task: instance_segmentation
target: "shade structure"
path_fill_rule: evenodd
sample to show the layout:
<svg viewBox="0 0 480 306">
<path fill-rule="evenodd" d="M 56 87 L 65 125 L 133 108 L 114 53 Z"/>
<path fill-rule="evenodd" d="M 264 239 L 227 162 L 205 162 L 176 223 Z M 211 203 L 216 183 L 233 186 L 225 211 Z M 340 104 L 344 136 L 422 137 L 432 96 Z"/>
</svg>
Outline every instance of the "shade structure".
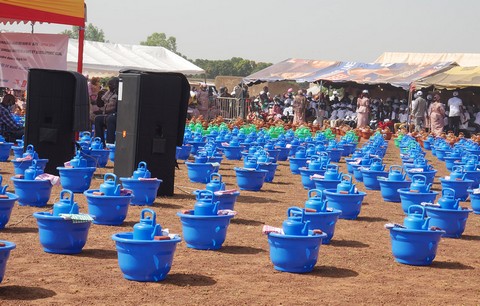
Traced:
<svg viewBox="0 0 480 306">
<path fill-rule="evenodd" d="M 415 65 L 420 65 L 430 64 L 438 62 L 455 62 L 460 66 L 467 67 L 480 66 L 480 53 L 425 53 L 403 52 L 385 52 L 375 60 L 375 63 L 405 63 Z"/>
<path fill-rule="evenodd" d="M 83 26 L 84 24 L 85 8 L 83 0 L 0 0 L 0 23 L 13 23 L 24 22 L 24 23 L 32 21 L 37 22 L 44 22 L 70 25 Z"/>
<path fill-rule="evenodd" d="M 414 83 L 417 88 L 424 87 L 435 86 L 436 88 L 443 89 L 452 90 L 461 88 L 476 87 L 480 87 L 480 66 L 475 67 L 454 67 L 448 70 L 435 75 L 418 80 Z"/>
<path fill-rule="evenodd" d="M 322 81 L 326 84 L 344 84 L 353 83 L 369 85 L 386 84 L 405 89 L 409 89 L 411 83 L 418 79 L 444 71 L 456 65 L 455 63 L 449 62 L 445 62 L 429 64 L 419 64 L 412 65 L 404 63 L 384 63 L 337 62 L 327 61 L 298 59 L 290 58 L 246 77 L 243 81 L 248 84 L 257 84 L 263 82 L 282 81 L 284 80 L 302 82 L 317 82 Z"/>
<path fill-rule="evenodd" d="M 315 81 L 315 74 L 327 68 L 339 63 L 340 62 L 333 61 L 313 60 L 303 59 L 289 58 L 250 75 L 243 79 L 244 83 L 251 84 L 256 84 L 266 82 L 285 81 L 285 80 L 301 82 L 311 82 Z"/>
<path fill-rule="evenodd" d="M 154 72 L 179 72 L 187 75 L 196 74 L 203 74 L 205 71 L 187 60 L 163 47 L 157 47 L 138 45 L 118 44 L 89 41 L 85 41 L 84 46 L 84 52 L 83 73 L 90 76 L 113 75 L 117 75 L 121 69 L 133 69 Z M 75 69 L 77 63 L 78 41 L 70 38 L 69 42 L 67 60 L 67 66 L 69 70 Z"/>
</svg>

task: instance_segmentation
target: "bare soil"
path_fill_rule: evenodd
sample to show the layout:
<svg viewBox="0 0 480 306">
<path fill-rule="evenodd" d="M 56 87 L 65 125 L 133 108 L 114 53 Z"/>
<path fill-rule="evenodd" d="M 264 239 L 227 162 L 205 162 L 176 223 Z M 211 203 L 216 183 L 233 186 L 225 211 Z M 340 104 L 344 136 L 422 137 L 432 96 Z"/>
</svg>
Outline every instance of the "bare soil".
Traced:
<svg viewBox="0 0 480 306">
<path fill-rule="evenodd" d="M 291 206 L 303 206 L 308 194 L 302 187 L 299 176 L 291 175 L 287 162 L 281 162 L 273 183 L 267 183 L 259 193 L 242 191 L 235 206 L 238 214 L 230 224 L 226 241 L 220 251 L 200 251 L 187 248 L 184 242 L 178 244 L 172 268 L 166 280 L 158 283 L 143 283 L 124 280 L 117 264 L 117 255 L 111 235 L 118 232 L 132 231 L 133 225 L 138 222 L 142 207 L 130 206 L 127 218 L 122 226 L 108 226 L 92 225 L 86 246 L 80 255 L 58 255 L 45 253 L 39 244 L 36 220 L 32 216 L 33 212 L 51 209 L 58 199 L 60 187 L 54 188 L 49 205 L 45 208 L 15 206 L 9 224 L 0 233 L 0 238 L 17 243 L 17 248 L 11 252 L 4 281 L 0 286 L 0 305 L 162 305 L 206 304 L 210 305 L 241 304 L 286 305 L 309 304 L 348 304 L 479 305 L 480 291 L 478 284 L 480 277 L 480 216 L 471 214 L 464 234 L 461 239 L 442 239 L 434 263 L 427 267 L 415 267 L 396 263 L 391 253 L 389 232 L 382 226 L 389 221 L 402 223 L 404 216 L 399 203 L 385 203 L 378 191 L 368 191 L 359 217 L 356 221 L 339 220 L 331 244 L 322 246 L 317 264 L 313 272 L 304 275 L 277 272 L 270 261 L 267 239 L 261 232 L 263 224 L 280 226 L 286 215 L 286 209 Z M 169 198 L 158 198 L 153 206 L 163 227 L 181 234 L 181 224 L 175 212 L 194 207 L 194 198 L 191 192 L 197 188 L 203 189 L 204 185 L 189 182 L 185 165 L 180 162 L 180 170 L 176 171 L 176 196 Z M 234 167 L 242 162 L 223 161 L 220 171 L 229 188 L 236 188 Z M 400 163 L 399 152 L 391 140 L 385 161 L 389 165 Z M 13 186 L 9 180 L 14 170 L 10 162 L 0 164 L 3 180 Z M 438 161 L 429 152 L 427 157 L 439 171 L 438 176 L 447 175 L 444 163 Z M 106 169 L 98 169 L 91 188 L 99 188 L 102 174 L 113 170 L 110 163 Z M 82 211 L 87 212 L 86 200 L 83 195 L 75 195 Z M 343 161 L 339 164 L 342 171 L 347 172 Z M 441 190 L 437 179 L 433 189 Z M 356 186 L 364 191 L 363 183 Z M 471 206 L 468 202 L 462 206 Z"/>
</svg>

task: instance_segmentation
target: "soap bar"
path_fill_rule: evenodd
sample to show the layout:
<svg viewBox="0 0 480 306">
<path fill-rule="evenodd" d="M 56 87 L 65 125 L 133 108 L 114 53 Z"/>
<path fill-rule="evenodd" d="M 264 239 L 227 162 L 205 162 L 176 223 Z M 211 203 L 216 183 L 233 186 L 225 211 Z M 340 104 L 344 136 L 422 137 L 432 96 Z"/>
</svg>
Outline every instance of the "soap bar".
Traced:
<svg viewBox="0 0 480 306">
<path fill-rule="evenodd" d="M 94 192 L 91 194 L 99 196 L 103 196 L 105 194 L 102 192 Z"/>
</svg>

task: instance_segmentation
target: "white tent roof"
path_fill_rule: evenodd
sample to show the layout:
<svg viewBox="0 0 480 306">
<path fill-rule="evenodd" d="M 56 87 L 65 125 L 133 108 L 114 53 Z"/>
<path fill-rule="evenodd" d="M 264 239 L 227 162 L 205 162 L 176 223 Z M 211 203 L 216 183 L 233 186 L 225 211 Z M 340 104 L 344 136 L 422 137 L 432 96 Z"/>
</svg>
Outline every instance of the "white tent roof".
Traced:
<svg viewBox="0 0 480 306">
<path fill-rule="evenodd" d="M 168 50 L 162 47 L 157 47 L 138 45 L 133 45 L 106 43 L 88 41 L 84 41 L 84 50 L 83 73 L 90 76 L 111 75 L 117 75 L 121 69 L 135 69 L 147 71 L 162 72 L 179 72 L 185 74 L 200 74 L 205 73 L 205 71 L 187 60 Z M 70 39 L 68 48 L 67 61 L 68 69 L 76 71 L 77 66 L 78 40 Z"/>
<path fill-rule="evenodd" d="M 416 65 L 419 64 L 430 64 L 440 62 L 456 62 L 459 66 L 468 67 L 476 66 L 480 66 L 480 54 L 476 53 L 422 53 L 400 52 L 385 52 L 374 61 L 377 63 L 404 63 Z"/>
</svg>

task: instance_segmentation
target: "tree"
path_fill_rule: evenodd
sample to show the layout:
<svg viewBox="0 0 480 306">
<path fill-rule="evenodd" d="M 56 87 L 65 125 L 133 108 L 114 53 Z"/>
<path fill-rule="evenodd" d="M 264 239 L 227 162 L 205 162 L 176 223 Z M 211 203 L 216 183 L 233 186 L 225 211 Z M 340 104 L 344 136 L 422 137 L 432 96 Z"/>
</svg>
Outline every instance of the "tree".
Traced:
<svg viewBox="0 0 480 306">
<path fill-rule="evenodd" d="M 194 61 L 193 60 L 194 64 L 200 67 L 206 71 L 206 78 L 214 78 L 219 75 L 240 76 L 244 77 L 251 74 L 255 72 L 263 69 L 271 65 L 271 63 L 257 62 L 237 57 L 234 57 L 229 60 L 214 60 L 198 59 Z"/>
<path fill-rule="evenodd" d="M 140 42 L 141 45 L 152 46 L 160 46 L 165 48 L 175 53 L 177 53 L 176 37 L 171 36 L 167 38 L 166 34 L 164 33 L 160 33 L 156 32 L 147 37 L 146 41 L 144 41 Z"/>
<path fill-rule="evenodd" d="M 103 30 L 102 30 L 90 23 L 86 26 L 85 31 L 85 40 L 92 41 L 102 42 L 106 42 L 105 37 Z M 79 28 L 78 26 L 74 26 L 73 25 L 72 30 L 66 30 L 60 33 L 61 34 L 65 34 L 74 39 L 78 39 L 79 35 Z"/>
</svg>

